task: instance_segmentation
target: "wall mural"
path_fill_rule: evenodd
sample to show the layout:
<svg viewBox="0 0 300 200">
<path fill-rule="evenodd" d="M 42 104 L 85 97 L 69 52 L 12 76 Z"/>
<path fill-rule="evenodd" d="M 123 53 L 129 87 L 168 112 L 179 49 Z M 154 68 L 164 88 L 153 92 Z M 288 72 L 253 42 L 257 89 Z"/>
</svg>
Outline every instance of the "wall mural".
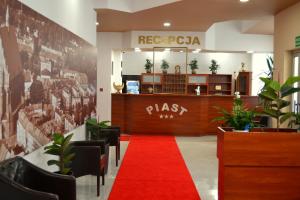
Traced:
<svg viewBox="0 0 300 200">
<path fill-rule="evenodd" d="M 0 161 L 18 155 L 23 155 L 32 152 L 37 148 L 50 142 L 52 134 L 55 132 L 65 133 L 84 123 L 86 118 L 95 116 L 96 96 L 96 48 L 74 34 L 21 3 L 16 0 L 0 0 Z"/>
</svg>

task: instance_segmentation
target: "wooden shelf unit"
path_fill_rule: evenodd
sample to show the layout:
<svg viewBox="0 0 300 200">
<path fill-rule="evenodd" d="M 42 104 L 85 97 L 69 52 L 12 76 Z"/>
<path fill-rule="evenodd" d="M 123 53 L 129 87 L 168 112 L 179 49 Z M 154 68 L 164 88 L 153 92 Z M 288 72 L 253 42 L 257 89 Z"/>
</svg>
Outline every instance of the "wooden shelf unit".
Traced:
<svg viewBox="0 0 300 200">
<path fill-rule="evenodd" d="M 220 74 L 213 75 L 209 74 L 156 74 L 146 73 L 141 74 L 141 93 L 145 94 L 149 94 L 148 88 L 154 87 L 154 93 L 164 93 L 183 94 L 196 95 L 195 89 L 200 86 L 201 95 L 232 95 L 232 75 Z M 217 85 L 220 89 L 216 88 Z"/>
<path fill-rule="evenodd" d="M 190 94 L 196 94 L 195 90 L 199 85 L 200 87 L 200 94 L 203 95 L 208 95 L 208 74 L 189 74 L 187 80 L 187 93 Z"/>
<path fill-rule="evenodd" d="M 163 78 L 162 74 L 142 73 L 144 74 L 141 74 L 141 93 L 145 94 L 149 94 L 149 88 L 153 88 L 153 92 L 156 93 L 160 93 L 162 92 L 162 88 Z"/>
<path fill-rule="evenodd" d="M 209 75 L 208 88 L 208 94 L 211 95 L 232 95 L 232 75 L 224 74 L 211 74 Z"/>
<path fill-rule="evenodd" d="M 163 74 L 163 79 L 162 92 L 165 93 L 183 94 L 185 94 L 186 88 L 186 75 L 184 74 Z"/>
<path fill-rule="evenodd" d="M 251 95 L 252 76 L 252 72 L 239 72 L 237 79 L 237 91 L 241 92 L 240 93 L 240 95 Z"/>
</svg>

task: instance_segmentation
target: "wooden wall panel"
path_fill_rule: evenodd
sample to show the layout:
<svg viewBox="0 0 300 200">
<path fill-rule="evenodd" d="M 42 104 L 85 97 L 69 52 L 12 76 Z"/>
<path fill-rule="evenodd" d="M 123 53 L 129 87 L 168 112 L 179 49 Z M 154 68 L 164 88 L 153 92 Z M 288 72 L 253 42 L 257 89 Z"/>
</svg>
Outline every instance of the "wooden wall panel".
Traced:
<svg viewBox="0 0 300 200">
<path fill-rule="evenodd" d="M 237 133 L 231 132 L 228 128 L 225 132 L 219 129 L 218 134 L 217 154 L 219 161 L 219 175 L 218 184 L 219 200 L 296 200 L 300 199 L 300 151 L 299 147 L 300 139 L 300 135 L 293 130 L 289 129 L 281 129 L 282 132 L 273 132 L 277 130 L 266 129 L 264 132 L 257 132 L 261 129 L 252 130 L 255 132 L 245 133 Z"/>
</svg>

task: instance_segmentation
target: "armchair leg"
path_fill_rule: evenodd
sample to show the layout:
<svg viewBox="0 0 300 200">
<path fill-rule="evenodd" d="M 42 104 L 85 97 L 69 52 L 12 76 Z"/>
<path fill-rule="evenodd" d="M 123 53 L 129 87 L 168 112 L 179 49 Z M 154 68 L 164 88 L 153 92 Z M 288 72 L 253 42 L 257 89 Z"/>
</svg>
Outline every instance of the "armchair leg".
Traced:
<svg viewBox="0 0 300 200">
<path fill-rule="evenodd" d="M 117 144 L 115 149 L 116 153 L 116 165 L 118 168 L 118 159 L 119 161 L 118 154 L 118 146 Z"/>
<path fill-rule="evenodd" d="M 100 175 L 97 175 L 97 196 L 101 195 L 100 194 Z"/>
<path fill-rule="evenodd" d="M 103 169 L 102 181 L 102 185 L 105 185 L 105 174 Z"/>
<path fill-rule="evenodd" d="M 118 143 L 118 160 L 120 160 L 120 143 Z"/>
</svg>

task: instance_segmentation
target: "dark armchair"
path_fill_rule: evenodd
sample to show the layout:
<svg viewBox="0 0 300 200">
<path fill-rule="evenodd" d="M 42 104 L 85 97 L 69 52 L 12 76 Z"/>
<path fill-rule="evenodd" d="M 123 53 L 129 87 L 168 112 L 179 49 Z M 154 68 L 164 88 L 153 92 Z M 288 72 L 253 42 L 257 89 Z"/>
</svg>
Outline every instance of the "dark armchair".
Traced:
<svg viewBox="0 0 300 200">
<path fill-rule="evenodd" d="M 100 176 L 102 176 L 102 183 L 104 186 L 105 180 L 105 175 L 107 172 L 108 167 L 109 149 L 109 145 L 106 139 L 95 141 L 76 141 L 71 143 L 75 156 L 74 160 L 72 162 L 71 167 L 74 177 L 80 177 L 86 175 L 92 175 L 97 176 L 97 196 L 101 195 L 100 194 Z"/>
<path fill-rule="evenodd" d="M 0 163 L 0 199 L 6 200 L 7 199 L 19 200 L 76 200 L 76 182 L 75 177 L 71 176 L 57 174 L 46 171 L 32 164 L 24 159 L 20 157 L 16 157 L 11 159 L 6 160 Z"/>
<path fill-rule="evenodd" d="M 86 122 L 86 138 L 89 140 L 97 140 L 105 138 L 107 138 L 110 145 L 111 146 L 115 146 L 116 152 L 116 166 L 118 166 L 118 160 L 120 160 L 120 127 L 113 126 L 106 128 L 101 128 L 97 123 L 96 119 L 91 119 Z"/>
</svg>

